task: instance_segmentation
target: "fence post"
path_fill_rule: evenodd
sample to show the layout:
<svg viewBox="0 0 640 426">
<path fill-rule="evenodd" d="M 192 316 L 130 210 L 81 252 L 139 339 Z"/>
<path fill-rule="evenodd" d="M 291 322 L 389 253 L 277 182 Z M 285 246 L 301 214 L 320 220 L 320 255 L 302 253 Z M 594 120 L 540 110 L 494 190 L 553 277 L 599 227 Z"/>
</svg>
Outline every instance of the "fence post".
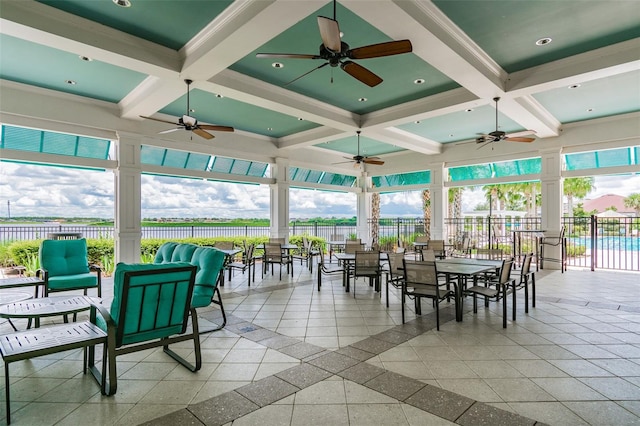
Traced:
<svg viewBox="0 0 640 426">
<path fill-rule="evenodd" d="M 590 221 L 591 247 L 591 271 L 595 271 L 597 264 L 597 216 L 591 214 Z"/>
<path fill-rule="evenodd" d="M 487 227 L 489 247 L 493 249 L 494 248 L 493 245 L 491 234 L 491 227 L 492 229 L 491 222 L 491 216 L 488 216 L 487 219 Z"/>
</svg>

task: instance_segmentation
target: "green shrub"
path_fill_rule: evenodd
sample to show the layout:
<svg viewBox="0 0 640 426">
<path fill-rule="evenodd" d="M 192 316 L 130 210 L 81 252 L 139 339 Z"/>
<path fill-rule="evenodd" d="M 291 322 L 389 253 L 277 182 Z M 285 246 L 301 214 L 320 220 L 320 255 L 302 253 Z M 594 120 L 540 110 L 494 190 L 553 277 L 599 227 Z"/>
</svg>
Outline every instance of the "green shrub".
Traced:
<svg viewBox="0 0 640 426">
<path fill-rule="evenodd" d="M 570 257 L 575 257 L 584 256 L 586 253 L 586 246 L 580 245 L 570 245 L 568 246 L 567 247 L 567 256 Z"/>
</svg>

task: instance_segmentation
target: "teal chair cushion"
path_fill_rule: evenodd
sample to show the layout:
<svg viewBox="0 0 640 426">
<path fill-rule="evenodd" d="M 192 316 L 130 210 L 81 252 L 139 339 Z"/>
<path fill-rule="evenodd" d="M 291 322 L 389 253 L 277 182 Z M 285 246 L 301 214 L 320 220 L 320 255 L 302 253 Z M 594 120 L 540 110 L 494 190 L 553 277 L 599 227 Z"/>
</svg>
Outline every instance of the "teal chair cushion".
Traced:
<svg viewBox="0 0 640 426">
<path fill-rule="evenodd" d="M 86 273 L 84 274 L 79 274 L 60 276 L 49 276 L 48 283 L 48 288 L 55 291 L 66 290 L 71 290 L 98 287 L 98 280 L 97 275 L 90 273 Z"/>
<path fill-rule="evenodd" d="M 154 259 L 154 263 L 164 263 L 171 262 L 172 255 L 175 249 L 178 245 L 178 243 L 172 242 L 166 242 L 160 246 L 158 250 Z"/>
<path fill-rule="evenodd" d="M 114 298 L 111 305 L 110 314 L 117 327 L 121 320 L 125 322 L 120 344 L 123 345 L 156 339 L 184 332 L 184 323 L 185 307 L 189 308 L 186 299 L 188 295 L 188 285 L 191 275 L 191 270 L 180 271 L 163 274 L 153 274 L 132 276 L 129 281 L 130 285 L 126 312 L 121 312 L 125 276 L 125 272 L 154 271 L 173 268 L 179 266 L 190 266 L 189 262 L 175 262 L 159 264 L 132 264 L 118 263 L 114 275 Z M 177 286 L 161 286 L 162 290 L 158 290 L 160 286 L 146 286 L 144 292 L 142 286 L 146 284 L 176 282 Z M 96 319 L 97 325 L 106 331 L 106 323 L 99 314 Z M 158 298 L 161 302 L 158 308 Z"/>
<path fill-rule="evenodd" d="M 213 297 L 219 274 L 223 268 L 225 257 L 225 253 L 215 248 L 209 247 L 203 247 L 191 244 L 181 244 L 173 242 L 168 242 L 161 245 L 156 255 L 153 263 L 160 264 L 170 262 L 188 262 L 198 267 L 195 282 L 195 286 L 192 299 L 192 307 L 197 308 L 209 306 Z"/>
<path fill-rule="evenodd" d="M 192 298 L 192 307 L 196 308 L 208 306 L 211 302 L 217 284 L 218 276 L 223 266 L 225 258 L 225 253 L 215 248 L 205 247 L 197 247 L 193 253 L 190 263 L 198 267 L 195 280 L 195 286 Z"/>
<path fill-rule="evenodd" d="M 183 243 L 185 244 L 178 244 L 172 253 L 171 262 L 190 262 L 192 258 L 193 254 L 198 247 L 197 245 Z"/>
<path fill-rule="evenodd" d="M 49 277 L 84 274 L 89 272 L 86 238 L 74 240 L 43 240 L 40 246 L 39 255 L 40 264 L 43 269 L 47 270 Z"/>
</svg>

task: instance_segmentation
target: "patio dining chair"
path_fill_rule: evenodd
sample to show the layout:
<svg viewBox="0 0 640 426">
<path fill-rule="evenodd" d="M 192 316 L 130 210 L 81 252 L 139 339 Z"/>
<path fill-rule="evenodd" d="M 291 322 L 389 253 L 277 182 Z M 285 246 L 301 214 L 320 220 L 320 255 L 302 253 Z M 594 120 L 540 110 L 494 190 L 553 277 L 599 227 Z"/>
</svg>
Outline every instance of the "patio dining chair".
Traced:
<svg viewBox="0 0 640 426">
<path fill-rule="evenodd" d="M 279 264 L 280 268 L 280 273 L 279 278 L 282 279 L 282 267 L 287 266 L 287 274 L 291 273 L 293 277 L 293 262 L 291 256 L 287 253 L 283 251 L 281 244 L 275 244 L 268 243 L 264 245 L 264 247 L 262 278 L 271 264 L 271 274 L 273 275 L 273 264 Z"/>
<path fill-rule="evenodd" d="M 388 261 L 383 269 L 386 274 L 386 284 L 385 282 L 386 290 L 385 289 L 386 297 L 386 307 L 389 308 L 389 285 L 391 284 L 393 287 L 401 289 L 404 278 L 403 272 L 402 272 L 404 256 L 404 252 L 395 252 L 393 253 L 387 253 Z"/>
<path fill-rule="evenodd" d="M 439 279 L 435 261 L 415 261 L 403 259 L 403 263 L 404 279 L 402 283 L 402 322 L 405 323 L 405 296 L 411 298 L 415 298 L 416 314 L 421 316 L 421 309 L 420 298 L 428 298 L 432 300 L 434 304 L 436 312 L 436 320 L 437 330 L 439 330 L 439 305 L 441 301 L 455 296 L 454 291 L 446 283 Z"/>
<path fill-rule="evenodd" d="M 566 270 L 567 262 L 567 251 L 565 233 L 566 225 L 562 225 L 560 232 L 557 237 L 547 236 L 540 237 L 539 249 L 540 257 L 540 269 L 544 269 L 544 261 L 550 261 L 560 263 L 561 274 Z M 560 252 L 560 257 L 551 257 L 547 254 L 545 256 L 545 246 L 547 249 L 554 248 L 559 248 Z"/>
<path fill-rule="evenodd" d="M 473 312 L 477 314 L 477 296 L 483 296 L 485 300 L 485 306 L 488 306 L 488 300 L 492 299 L 496 301 L 502 301 L 503 328 L 507 328 L 507 295 L 512 293 L 512 320 L 516 321 L 516 306 L 515 281 L 511 276 L 511 271 L 514 260 L 515 259 L 511 258 L 504 261 L 496 278 L 485 282 L 485 285 L 475 285 L 462 291 L 464 295 L 469 295 L 473 297 Z"/>
<path fill-rule="evenodd" d="M 535 271 L 531 269 L 531 265 L 534 254 L 531 252 L 524 255 L 522 266 L 519 270 L 512 270 L 512 276 L 516 276 L 516 281 L 515 290 L 524 289 L 525 309 L 525 313 L 529 313 L 529 284 L 531 284 L 532 296 L 531 301 L 532 307 L 535 307 Z"/>
<path fill-rule="evenodd" d="M 253 244 L 247 244 L 242 252 L 242 256 L 241 260 L 232 262 L 227 265 L 227 268 L 229 272 L 229 281 L 232 277 L 232 272 L 235 270 L 240 270 L 244 274 L 248 269 L 248 286 L 250 286 L 252 279 L 255 283 L 255 272 L 256 258 L 254 257 L 255 245 Z M 253 274 L 252 271 L 252 266 L 253 268 Z"/>
<path fill-rule="evenodd" d="M 356 293 L 356 285 L 357 278 L 362 277 L 369 278 L 370 286 L 375 285 L 374 290 L 379 292 L 380 288 L 381 271 L 380 255 L 380 251 L 363 251 L 359 250 L 355 252 L 355 259 L 351 273 L 354 277 L 353 292 L 355 299 Z"/>
</svg>

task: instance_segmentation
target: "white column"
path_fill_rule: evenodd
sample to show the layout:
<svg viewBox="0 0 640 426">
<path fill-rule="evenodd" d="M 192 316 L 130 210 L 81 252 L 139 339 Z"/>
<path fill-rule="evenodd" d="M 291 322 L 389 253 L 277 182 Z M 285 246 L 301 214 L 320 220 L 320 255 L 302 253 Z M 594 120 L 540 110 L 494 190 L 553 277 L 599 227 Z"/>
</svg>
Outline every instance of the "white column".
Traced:
<svg viewBox="0 0 640 426">
<path fill-rule="evenodd" d="M 141 230 L 141 164 L 140 159 L 141 139 L 137 136 L 119 133 L 119 139 L 116 143 L 116 158 L 118 162 L 118 168 L 114 171 L 115 177 L 114 182 L 115 204 L 115 226 L 114 230 L 115 244 L 115 262 L 140 262 Z"/>
<path fill-rule="evenodd" d="M 427 186 L 430 191 L 431 213 L 430 233 L 431 239 L 438 240 L 447 240 L 446 229 L 444 222 L 447 211 L 447 191 L 444 185 L 447 174 L 443 163 L 434 163 L 428 166 L 431 174 L 431 183 Z"/>
<path fill-rule="evenodd" d="M 289 178 L 289 160 L 282 158 L 276 158 L 276 162 L 272 168 L 272 175 L 277 183 L 270 185 L 270 236 L 276 238 L 284 238 L 288 243 L 289 231 L 289 191 L 290 187 Z"/>
<path fill-rule="evenodd" d="M 542 221 L 541 226 L 546 237 L 556 238 L 559 236 L 562 225 L 563 207 L 563 182 L 561 173 L 563 164 L 562 161 L 562 153 L 560 147 L 556 149 L 541 151 L 541 195 L 542 199 L 541 206 L 541 216 Z M 557 259 L 561 258 L 561 246 L 545 246 L 545 257 Z M 544 268 L 555 269 L 560 269 L 560 263 L 552 262 L 546 262 Z"/>
<path fill-rule="evenodd" d="M 362 172 L 361 176 L 358 178 L 357 183 L 361 191 L 357 193 L 357 222 L 356 227 L 357 237 L 361 239 L 364 243 L 369 243 L 371 238 L 369 224 L 372 215 L 371 202 L 371 197 L 372 195 L 369 189 L 372 185 L 372 179 L 368 176 L 367 172 Z"/>
</svg>

